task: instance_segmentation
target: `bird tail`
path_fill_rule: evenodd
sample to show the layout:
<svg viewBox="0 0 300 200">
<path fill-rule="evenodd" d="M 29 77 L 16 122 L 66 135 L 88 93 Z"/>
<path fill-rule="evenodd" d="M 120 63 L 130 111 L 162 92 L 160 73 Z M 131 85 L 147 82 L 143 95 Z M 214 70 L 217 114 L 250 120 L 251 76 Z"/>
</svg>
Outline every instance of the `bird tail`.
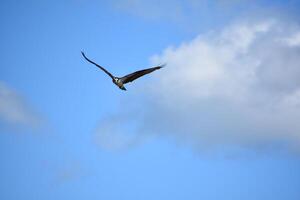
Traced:
<svg viewBox="0 0 300 200">
<path fill-rule="evenodd" d="M 126 88 L 123 86 L 119 87 L 120 89 L 126 91 Z"/>
</svg>

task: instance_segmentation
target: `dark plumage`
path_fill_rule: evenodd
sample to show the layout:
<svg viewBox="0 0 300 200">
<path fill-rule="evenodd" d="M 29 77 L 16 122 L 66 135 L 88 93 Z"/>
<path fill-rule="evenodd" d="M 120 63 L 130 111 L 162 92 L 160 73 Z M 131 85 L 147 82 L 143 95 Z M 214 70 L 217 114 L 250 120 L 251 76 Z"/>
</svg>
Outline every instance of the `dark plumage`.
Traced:
<svg viewBox="0 0 300 200">
<path fill-rule="evenodd" d="M 150 68 L 137 71 L 122 77 L 116 77 L 114 76 L 104 68 L 96 63 L 87 58 L 83 52 L 81 52 L 84 58 L 89 62 L 95 65 L 102 70 L 109 76 L 112 78 L 113 83 L 117 85 L 120 89 L 125 90 L 127 89 L 124 86 L 124 84 L 131 82 L 139 78 L 156 70 L 160 69 L 165 66 L 165 64 Z"/>
</svg>

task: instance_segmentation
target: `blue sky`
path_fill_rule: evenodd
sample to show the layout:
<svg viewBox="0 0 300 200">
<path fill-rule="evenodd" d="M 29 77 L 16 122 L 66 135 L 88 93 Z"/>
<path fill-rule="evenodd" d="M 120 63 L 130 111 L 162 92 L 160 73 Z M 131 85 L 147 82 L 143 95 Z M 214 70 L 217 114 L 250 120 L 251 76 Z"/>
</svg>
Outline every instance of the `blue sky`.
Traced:
<svg viewBox="0 0 300 200">
<path fill-rule="evenodd" d="M 120 0 L 112 1 L 81 0 L 53 1 L 0 1 L 1 30 L 0 63 L 0 199 L 208 199 L 248 199 L 296 200 L 300 198 L 299 120 L 300 108 L 300 53 L 299 1 L 239 0 L 233 1 L 181 0 L 151 1 Z M 86 55 L 118 76 L 160 63 L 167 62 L 167 67 L 126 86 L 127 92 L 119 90 L 106 75 L 85 61 L 80 54 L 81 49 Z"/>
</svg>

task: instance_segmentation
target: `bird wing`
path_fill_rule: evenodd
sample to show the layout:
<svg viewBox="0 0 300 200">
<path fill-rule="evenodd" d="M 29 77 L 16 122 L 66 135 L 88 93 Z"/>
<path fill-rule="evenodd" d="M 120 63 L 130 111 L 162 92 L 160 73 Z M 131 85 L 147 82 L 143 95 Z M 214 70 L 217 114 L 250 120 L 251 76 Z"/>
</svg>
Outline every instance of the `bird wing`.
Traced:
<svg viewBox="0 0 300 200">
<path fill-rule="evenodd" d="M 84 58 L 89 62 L 93 64 L 102 70 L 113 79 L 115 77 L 113 75 L 104 68 L 96 63 L 87 58 L 83 52 L 81 52 Z"/>
<path fill-rule="evenodd" d="M 160 69 L 166 65 L 164 64 L 165 65 L 161 65 L 154 67 L 142 70 L 137 71 L 127 75 L 123 77 L 121 77 L 121 79 L 124 85 L 125 84 L 129 82 L 131 82 L 138 78 L 154 71 Z"/>
</svg>

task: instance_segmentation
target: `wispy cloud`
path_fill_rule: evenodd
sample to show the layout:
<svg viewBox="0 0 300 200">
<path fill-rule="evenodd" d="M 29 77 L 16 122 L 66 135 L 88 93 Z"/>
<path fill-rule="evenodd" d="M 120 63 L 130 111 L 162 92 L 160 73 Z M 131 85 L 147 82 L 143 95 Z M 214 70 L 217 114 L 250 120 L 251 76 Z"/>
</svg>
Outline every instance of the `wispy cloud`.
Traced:
<svg viewBox="0 0 300 200">
<path fill-rule="evenodd" d="M 159 73 L 153 74 L 151 81 L 141 92 L 131 99 L 127 106 L 129 111 L 136 113 L 142 112 L 138 119 L 137 129 L 149 133 L 174 137 L 180 141 L 192 144 L 200 148 L 213 148 L 231 144 L 244 147 L 272 146 L 274 144 L 288 144 L 292 147 L 300 144 L 300 78 L 300 47 L 297 42 L 297 38 L 300 28 L 297 24 L 287 21 L 282 21 L 273 18 L 261 20 L 241 20 L 226 27 L 223 30 L 200 35 L 191 41 L 183 43 L 177 47 L 169 47 L 159 54 L 152 57 L 153 64 L 167 62 L 168 66 Z M 138 98 L 138 102 L 131 101 Z M 116 118 L 122 114 L 118 113 Z"/>
<path fill-rule="evenodd" d="M 129 149 L 143 142 L 149 138 L 141 131 L 137 130 L 137 125 L 131 120 L 130 115 L 121 115 L 115 116 L 111 116 L 106 118 L 100 121 L 95 131 L 94 137 L 94 141 L 97 146 L 104 150 L 114 152 L 118 152 Z"/>
<path fill-rule="evenodd" d="M 55 178 L 55 182 L 58 184 L 62 184 L 70 182 L 77 181 L 85 176 L 84 171 L 80 162 L 73 162 L 75 163 L 71 163 L 65 164 L 58 169 L 57 168 L 57 173 Z"/>
<path fill-rule="evenodd" d="M 283 39 L 282 41 L 289 45 L 289 46 L 294 47 L 300 46 L 300 32 L 297 32 L 293 35 Z"/>
<path fill-rule="evenodd" d="M 268 0 L 194 0 L 167 0 L 163 1 L 155 0 L 114 0 L 110 3 L 116 10 L 130 15 L 151 21 L 161 22 L 171 24 L 181 28 L 186 31 L 197 31 L 214 27 L 218 27 L 231 20 L 244 15 L 247 14 L 255 13 L 255 15 L 268 16 L 276 10 L 278 12 L 281 10 L 292 10 L 297 13 L 297 10 L 290 9 L 299 6 L 297 2 L 292 0 L 288 0 L 283 2 L 279 1 L 273 2 L 270 4 Z"/>
<path fill-rule="evenodd" d="M 152 1 L 142 0 L 144 1 L 134 0 L 130 0 L 120 1 L 118 0 L 113 2 L 113 6 L 117 9 L 121 11 L 147 19 L 153 20 L 162 19 L 162 18 L 177 21 L 182 19 L 183 15 L 182 11 L 181 2 L 179 1 L 162 1 L 156 0 Z"/>
<path fill-rule="evenodd" d="M 26 101 L 21 95 L 12 88 L 5 83 L 0 81 L 0 120 L 13 126 L 26 126 L 31 128 L 35 128 L 39 126 L 42 122 L 41 118 L 37 113 Z"/>
</svg>

